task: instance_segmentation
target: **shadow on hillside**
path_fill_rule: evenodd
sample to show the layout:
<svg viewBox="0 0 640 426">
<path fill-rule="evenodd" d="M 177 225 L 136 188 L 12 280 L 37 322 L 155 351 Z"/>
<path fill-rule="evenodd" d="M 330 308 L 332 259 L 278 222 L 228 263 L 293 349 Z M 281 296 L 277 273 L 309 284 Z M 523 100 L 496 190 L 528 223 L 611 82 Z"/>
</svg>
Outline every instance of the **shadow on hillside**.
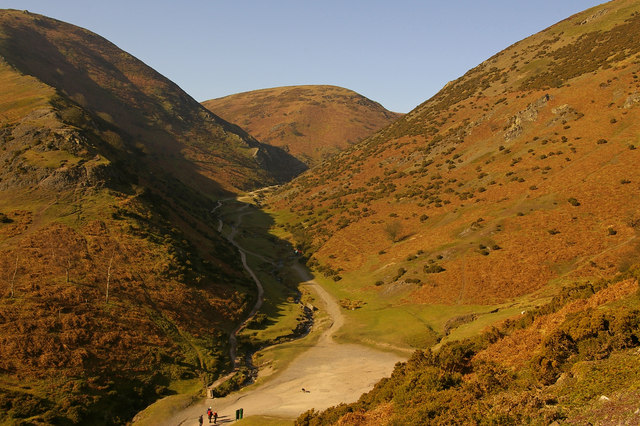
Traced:
<svg viewBox="0 0 640 426">
<path fill-rule="evenodd" d="M 33 76 L 55 89 L 61 96 L 58 107 L 61 118 L 67 123 L 93 133 L 97 137 L 89 143 L 114 164 L 140 180 L 140 167 L 151 173 L 170 175 L 206 194 L 229 195 L 216 180 L 221 179 L 234 180 L 229 176 L 240 174 L 247 184 L 260 184 L 255 161 L 281 183 L 291 179 L 306 169 L 304 164 L 280 148 L 261 144 L 242 129 L 215 116 L 175 84 L 141 62 L 123 52 L 102 38 L 79 28 L 43 17 L 35 17 L 30 25 L 4 26 L 8 39 L 0 48 L 1 55 L 19 71 Z M 255 159 L 243 159 L 236 150 L 246 147 L 258 148 Z M 222 164 L 229 160 L 236 165 L 227 169 L 216 165 L 216 157 L 222 158 Z M 76 104 L 91 115 L 84 115 L 76 109 Z M 234 144 L 238 136 L 244 141 L 236 148 Z M 116 176 L 116 180 L 125 180 L 132 176 Z M 190 151 L 188 159 L 184 153 L 186 146 Z"/>
<path fill-rule="evenodd" d="M 116 324 L 142 341 L 165 341 L 170 349 L 160 348 L 155 357 L 144 358 L 145 364 L 123 367 L 112 361 L 116 355 L 125 359 L 140 360 L 110 340 L 96 351 L 81 341 L 75 346 L 92 352 L 92 365 L 105 383 L 115 377 L 125 385 L 129 384 L 128 377 L 143 376 L 150 389 L 135 384 L 114 403 L 103 386 L 91 407 L 109 399 L 109 414 L 125 412 L 124 417 L 135 414 L 124 410 L 138 409 L 160 396 L 144 393 L 156 386 L 166 387 L 170 379 L 215 376 L 225 369 L 222 350 L 228 341 L 228 331 L 236 326 L 230 323 L 248 303 L 242 297 L 255 294 L 255 288 L 238 259 L 237 250 L 216 231 L 217 222 L 211 213 L 216 199 L 232 196 L 217 181 L 258 186 L 261 174 L 255 173 L 254 164 L 238 160 L 236 168 L 218 166 L 236 161 L 239 154 L 226 146 L 225 129 L 196 102 L 150 68 L 142 67 L 139 77 L 168 91 L 156 97 L 147 95 L 109 61 L 108 55 L 89 48 L 94 43 L 118 50 L 98 37 L 84 33 L 87 48 L 73 50 L 74 39 L 66 44 L 25 27 L 3 28 L 6 38 L 0 47 L 0 54 L 20 72 L 31 75 L 56 89 L 58 95 L 52 101 L 59 117 L 79 137 L 68 141 L 85 160 L 103 156 L 110 164 L 95 181 L 68 181 L 69 188 L 78 189 L 76 203 L 81 204 L 85 193 L 105 187 L 112 191 L 85 217 L 77 216 L 79 238 L 89 235 L 92 244 L 73 267 L 70 281 L 56 281 L 60 288 L 65 287 L 64 297 L 46 296 L 47 310 L 38 313 L 39 319 L 57 326 L 69 311 L 81 313 L 89 303 L 66 302 L 72 298 L 69 282 L 78 287 L 80 264 L 89 288 L 102 299 L 98 267 L 110 249 L 107 285 L 112 279 L 112 298 L 91 308 L 91 318 L 100 318 L 100 326 L 93 329 L 96 339 L 110 331 L 104 324 Z M 297 298 L 297 281 L 280 272 L 294 249 L 290 244 L 267 234 L 273 219 L 257 209 L 247 219 L 238 241 L 248 241 L 255 252 L 266 259 L 258 265 L 258 276 L 268 281 L 268 304 L 263 309 L 268 319 L 258 326 L 265 330 L 283 316 L 286 305 Z M 61 53 L 60 45 L 80 57 L 78 66 Z M 20 282 L 30 278 L 26 270 L 18 275 L 16 286 L 28 288 Z M 68 321 L 73 330 L 88 327 L 85 323 Z M 48 29 L 53 23 L 43 19 L 34 25 Z M 188 143 L 194 148 L 189 159 L 182 151 Z M 111 277 L 111 261 L 116 257 L 115 274 Z M 24 300 L 42 302 L 28 294 Z M 221 170 L 226 176 L 215 175 L 211 170 Z M 44 351 L 58 352 L 53 344 Z M 29 249 L 44 251 L 45 245 Z M 220 301 L 229 305 L 219 309 Z"/>
<path fill-rule="evenodd" d="M 184 235 L 192 248 L 202 257 L 220 260 L 237 269 L 233 247 L 220 248 L 220 238 L 214 231 L 216 224 L 207 224 L 216 199 L 234 196 L 221 186 L 208 168 L 215 156 L 234 158 L 238 155 L 227 147 L 215 126 L 221 126 L 253 140 L 245 131 L 210 114 L 177 86 L 134 58 L 123 55 L 117 48 L 101 38 L 85 31 L 47 18 L 34 18 L 33 26 L 7 26 L 9 41 L 3 46 L 2 53 L 13 66 L 57 89 L 63 97 L 55 101 L 63 120 L 84 130 L 83 135 L 89 138 L 93 155 L 99 153 L 110 161 L 112 167 L 100 177 L 103 184 L 129 196 L 136 195 L 177 230 L 176 241 Z M 291 261 L 293 246 L 270 235 L 267 230 L 274 222 L 265 214 L 249 204 L 251 221 L 262 226 L 246 225 L 241 232 L 253 235 L 238 235 L 250 242 L 263 241 L 257 247 L 266 260 L 257 273 L 268 281 L 269 319 L 257 318 L 252 326 L 264 329 L 278 320 L 278 306 L 298 297 L 296 285 L 290 277 L 282 276 L 283 262 Z M 275 147 L 269 147 L 258 161 L 272 170 L 280 162 L 291 167 L 287 173 L 281 171 L 278 179 L 290 179 L 303 170 L 300 160 L 286 160 L 290 155 Z M 257 176 L 248 164 L 240 163 L 246 181 L 256 185 Z M 196 162 L 183 153 L 185 143 L 193 146 L 200 157 Z M 136 213 L 123 211 L 122 216 L 133 216 L 140 220 Z M 131 82 L 130 74 L 140 77 L 139 81 Z M 148 89 L 149 85 L 162 87 L 161 91 Z M 163 103 L 171 103 L 171 108 L 163 107 Z M 119 137 L 106 137 L 115 132 Z M 230 169 L 231 174 L 240 172 Z"/>
<path fill-rule="evenodd" d="M 288 315 L 287 308 L 292 303 L 301 303 L 301 295 L 299 287 L 303 279 L 289 266 L 294 262 L 303 263 L 305 259 L 295 252 L 295 247 L 289 242 L 278 238 L 269 232 L 275 224 L 274 219 L 257 205 L 236 201 L 226 201 L 223 207 L 215 212 L 217 219 L 221 219 L 226 228 L 225 233 L 233 232 L 234 240 L 246 254 L 249 266 L 260 281 L 264 289 L 264 301 L 256 313 L 247 322 L 243 335 L 258 335 L 279 322 L 283 316 Z M 286 333 L 276 336 L 269 334 L 268 338 L 261 338 L 259 342 L 242 342 L 250 350 L 260 346 L 278 343 L 306 335 L 311 319 L 310 315 L 301 304 L 297 319 L 297 326 Z"/>
</svg>

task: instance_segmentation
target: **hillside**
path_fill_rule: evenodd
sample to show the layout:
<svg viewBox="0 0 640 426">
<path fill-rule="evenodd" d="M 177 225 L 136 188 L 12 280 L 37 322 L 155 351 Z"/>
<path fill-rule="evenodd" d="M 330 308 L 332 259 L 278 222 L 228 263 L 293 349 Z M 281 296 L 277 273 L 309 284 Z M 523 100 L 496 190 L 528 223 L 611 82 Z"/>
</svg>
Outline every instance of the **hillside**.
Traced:
<svg viewBox="0 0 640 426">
<path fill-rule="evenodd" d="M 386 110 L 379 104 L 350 90 L 334 86 L 307 85 L 272 88 L 241 93 L 201 102 L 207 109 L 229 121 L 241 126 L 260 141 L 283 149 L 310 166 L 312 166 L 370 135 L 403 115 Z"/>
<path fill-rule="evenodd" d="M 405 298 L 426 303 L 500 303 L 540 289 L 554 279 L 610 275 L 638 261 L 637 234 L 640 211 L 636 196 L 640 184 L 638 140 L 640 38 L 634 30 L 640 24 L 635 1 L 617 1 L 573 17 L 504 50 L 443 88 L 438 94 L 380 132 L 291 182 L 271 198 L 271 206 L 283 225 L 312 256 L 310 261 L 340 281 L 340 287 L 357 287 L 372 295 L 383 293 L 391 286 L 401 285 Z"/>
<path fill-rule="evenodd" d="M 420 349 L 479 333 L 484 327 L 544 304 L 564 287 L 611 278 L 630 269 L 640 261 L 638 191 L 640 184 L 638 140 L 640 105 L 640 5 L 632 0 L 617 0 L 573 16 L 506 49 L 446 85 L 439 93 L 373 136 L 306 173 L 270 196 L 268 207 L 278 222 L 280 235 L 288 235 L 308 257 L 308 264 L 326 277 L 326 286 L 348 307 L 350 321 L 341 338 L 368 342 L 382 341 Z M 540 345 L 526 353 L 540 354 Z M 637 308 L 637 299 L 629 300 L 630 307 Z"/>
<path fill-rule="evenodd" d="M 9 66 L 52 87 L 72 105 L 62 106 L 66 121 L 73 123 L 82 119 L 74 108 L 79 108 L 92 115 L 93 124 L 100 126 L 106 140 L 113 149 L 127 155 L 134 154 L 148 156 L 149 162 L 180 177 L 183 181 L 200 183 L 206 191 L 247 189 L 288 179 L 305 169 L 303 165 L 281 150 L 258 142 L 237 126 L 228 123 L 206 110 L 171 81 L 101 37 L 86 30 L 51 19 L 18 11 L 3 11 L 2 16 L 1 55 Z M 194 169 L 190 164 L 196 164 L 198 173 L 184 176 L 180 175 Z"/>
<path fill-rule="evenodd" d="M 263 145 L 237 127 L 213 115 L 164 77 L 102 38 L 86 30 L 45 17 L 20 11 L 0 10 L 0 249 L 0 424 L 122 424 L 155 399 L 189 389 L 195 391 L 229 369 L 228 335 L 253 305 L 255 289 L 230 244 L 212 227 L 215 199 L 249 188 L 283 181 L 305 167 L 280 149 Z"/>
</svg>

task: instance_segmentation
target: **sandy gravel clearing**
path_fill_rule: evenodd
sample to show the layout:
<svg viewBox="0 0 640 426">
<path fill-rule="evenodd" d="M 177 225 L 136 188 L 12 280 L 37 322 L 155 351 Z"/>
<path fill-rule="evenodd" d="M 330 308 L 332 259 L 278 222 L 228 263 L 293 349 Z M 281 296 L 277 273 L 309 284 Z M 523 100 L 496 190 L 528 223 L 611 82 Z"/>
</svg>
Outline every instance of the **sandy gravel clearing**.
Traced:
<svg viewBox="0 0 640 426">
<path fill-rule="evenodd" d="M 207 422 L 205 411 L 210 405 L 219 415 L 219 423 L 227 423 L 235 420 L 235 409 L 243 408 L 244 417 L 255 415 L 263 415 L 293 419 L 310 408 L 324 409 L 342 402 L 348 403 L 356 401 L 362 393 L 367 392 L 383 377 L 390 375 L 395 364 L 406 359 L 396 354 L 380 351 L 356 344 L 337 344 L 331 336 L 345 323 L 340 308 L 328 293 L 314 281 L 302 267 L 296 267 L 297 271 L 324 303 L 324 307 L 333 321 L 331 327 L 324 332 L 317 344 L 299 356 L 283 371 L 272 379 L 264 383 L 216 400 L 207 399 L 195 404 L 167 419 L 157 422 L 162 425 L 198 425 L 198 416 L 202 414 Z"/>
</svg>

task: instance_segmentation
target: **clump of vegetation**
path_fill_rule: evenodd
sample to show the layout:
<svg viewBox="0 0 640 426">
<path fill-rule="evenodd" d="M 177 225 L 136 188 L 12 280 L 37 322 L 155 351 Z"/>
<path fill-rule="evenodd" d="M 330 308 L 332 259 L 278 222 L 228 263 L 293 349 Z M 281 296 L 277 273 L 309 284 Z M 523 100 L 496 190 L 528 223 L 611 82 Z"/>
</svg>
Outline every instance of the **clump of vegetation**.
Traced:
<svg viewBox="0 0 640 426">
<path fill-rule="evenodd" d="M 398 269 L 396 274 L 393 278 L 392 281 L 396 281 L 400 279 L 407 271 L 406 269 L 401 267 L 401 268 Z"/>
<path fill-rule="evenodd" d="M 383 230 L 386 235 L 392 242 L 396 242 L 400 239 L 402 230 L 402 223 L 396 220 L 385 224 Z"/>
<path fill-rule="evenodd" d="M 573 206 L 580 206 L 580 202 L 575 198 L 574 197 L 570 197 L 568 200 L 569 204 L 571 204 Z"/>
<path fill-rule="evenodd" d="M 345 309 L 350 310 L 354 310 L 359 309 L 367 303 L 361 300 L 354 300 L 346 298 L 344 299 L 340 299 L 339 302 L 340 306 Z"/>
<path fill-rule="evenodd" d="M 429 274 L 439 273 L 445 271 L 445 268 L 443 267 L 439 264 L 432 261 L 426 265 L 424 265 L 423 270 L 424 273 Z"/>
</svg>

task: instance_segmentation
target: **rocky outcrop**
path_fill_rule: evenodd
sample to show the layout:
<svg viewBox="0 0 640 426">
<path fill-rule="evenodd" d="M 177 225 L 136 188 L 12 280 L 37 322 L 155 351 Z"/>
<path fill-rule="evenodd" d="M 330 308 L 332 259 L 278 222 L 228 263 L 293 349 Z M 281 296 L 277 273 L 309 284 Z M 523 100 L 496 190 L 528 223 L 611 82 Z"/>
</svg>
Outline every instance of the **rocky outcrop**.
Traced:
<svg viewBox="0 0 640 426">
<path fill-rule="evenodd" d="M 623 108 L 628 109 L 640 103 L 640 93 L 635 93 L 630 95 L 629 95 L 625 101 Z"/>
<path fill-rule="evenodd" d="M 548 101 L 553 98 L 547 94 L 536 101 L 528 105 L 527 108 L 519 112 L 510 119 L 504 134 L 505 141 L 510 141 L 521 135 L 523 131 L 523 124 L 527 122 L 532 122 L 538 119 L 538 111 L 546 105 Z"/>
</svg>

